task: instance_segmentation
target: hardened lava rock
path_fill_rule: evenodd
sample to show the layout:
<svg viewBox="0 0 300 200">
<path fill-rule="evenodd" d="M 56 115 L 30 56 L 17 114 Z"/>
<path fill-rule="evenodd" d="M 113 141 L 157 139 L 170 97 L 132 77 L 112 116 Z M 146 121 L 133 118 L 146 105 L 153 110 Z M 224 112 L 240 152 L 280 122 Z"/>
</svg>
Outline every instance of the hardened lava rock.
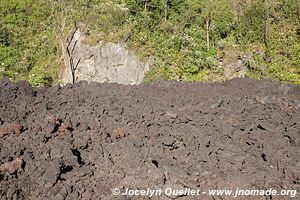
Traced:
<svg viewBox="0 0 300 200">
<path fill-rule="evenodd" d="M 202 83 L 156 82 L 134 86 L 80 82 L 73 85 L 33 88 L 26 82 L 13 83 L 4 78 L 0 83 L 0 200 L 7 200 L 63 200 L 158 199 L 233 199 L 227 196 L 160 196 L 150 197 L 113 195 L 112 190 L 118 187 L 122 192 L 125 188 L 138 189 L 175 187 L 179 188 L 198 188 L 202 191 L 213 189 L 293 189 L 300 192 L 300 85 L 289 85 L 266 80 L 237 79 L 223 83 Z M 288 196 L 268 196 L 250 197 L 245 196 L 237 199 L 293 199 Z"/>
</svg>

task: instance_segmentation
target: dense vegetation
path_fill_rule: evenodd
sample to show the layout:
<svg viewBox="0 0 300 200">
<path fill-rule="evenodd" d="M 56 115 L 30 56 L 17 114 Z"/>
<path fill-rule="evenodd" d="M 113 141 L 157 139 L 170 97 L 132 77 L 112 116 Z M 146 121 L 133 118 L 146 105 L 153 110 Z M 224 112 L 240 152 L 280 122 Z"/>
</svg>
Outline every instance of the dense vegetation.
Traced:
<svg viewBox="0 0 300 200">
<path fill-rule="evenodd" d="M 170 79 L 194 81 L 213 80 L 225 80 L 219 62 L 228 62 L 232 59 L 242 58 L 247 68 L 247 75 L 256 78 L 272 78 L 283 82 L 300 83 L 300 0 L 46 0 L 42 1 L 34 0 L 2 0 L 0 6 L 0 76 L 7 76 L 14 80 L 26 79 L 35 85 L 42 85 L 57 81 L 57 68 L 62 62 L 60 42 L 72 28 L 75 22 L 83 22 L 86 26 L 86 31 L 89 36 L 85 42 L 95 44 L 100 40 L 104 40 L 117 42 L 126 41 L 130 49 L 134 49 L 142 59 L 153 54 L 156 58 L 155 65 L 146 75 L 146 81 L 157 79 Z"/>
</svg>

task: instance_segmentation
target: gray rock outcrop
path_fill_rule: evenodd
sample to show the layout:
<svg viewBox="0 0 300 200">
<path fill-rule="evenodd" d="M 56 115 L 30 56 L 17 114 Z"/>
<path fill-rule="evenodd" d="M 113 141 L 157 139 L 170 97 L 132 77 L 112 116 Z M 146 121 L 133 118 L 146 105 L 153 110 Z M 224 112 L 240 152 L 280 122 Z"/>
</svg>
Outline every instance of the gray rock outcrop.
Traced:
<svg viewBox="0 0 300 200">
<path fill-rule="evenodd" d="M 84 43 L 85 35 L 81 33 L 80 28 L 77 28 L 67 40 L 65 43 L 61 43 L 63 50 L 64 64 L 59 71 L 59 78 L 63 84 L 72 83 L 72 73 L 70 59 L 76 68 L 75 73 L 75 81 L 77 82 L 83 80 L 90 82 L 108 82 L 129 85 L 140 84 L 143 80 L 145 73 L 153 62 L 153 57 L 149 57 L 146 62 L 139 60 L 135 53 L 126 49 L 126 45 L 122 43 L 116 43 L 100 41 L 97 45 L 93 46 Z"/>
</svg>

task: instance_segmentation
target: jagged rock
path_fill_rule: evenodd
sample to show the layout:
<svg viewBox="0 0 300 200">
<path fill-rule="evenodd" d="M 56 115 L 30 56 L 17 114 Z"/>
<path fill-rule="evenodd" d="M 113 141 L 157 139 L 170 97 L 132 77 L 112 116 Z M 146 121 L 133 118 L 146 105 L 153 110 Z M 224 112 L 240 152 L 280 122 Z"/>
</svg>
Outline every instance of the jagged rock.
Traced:
<svg viewBox="0 0 300 200">
<path fill-rule="evenodd" d="M 224 100 L 223 99 L 219 99 L 215 104 L 211 105 L 211 108 L 215 109 L 215 108 L 219 107 L 223 104 Z"/>
<path fill-rule="evenodd" d="M 89 82 L 105 82 L 118 83 L 128 85 L 132 85 L 142 83 L 145 73 L 153 63 L 153 57 L 151 56 L 145 61 L 141 61 L 134 52 L 127 49 L 126 44 L 122 43 L 116 43 L 100 41 L 97 45 L 93 46 L 84 43 L 85 35 L 81 33 L 80 29 L 78 28 L 71 34 L 74 34 L 71 43 L 70 47 L 74 48 L 73 55 L 72 55 L 75 65 L 79 63 L 76 72 L 76 81 L 85 80 Z M 59 73 L 59 77 L 64 84 L 72 83 L 72 75 L 70 66 L 68 53 L 64 50 L 64 66 L 61 66 Z M 66 51 L 66 49 L 68 44 L 63 42 L 62 45 Z"/>
<path fill-rule="evenodd" d="M 170 117 L 171 118 L 176 119 L 178 115 L 175 113 L 171 111 L 166 111 L 166 115 Z"/>
<path fill-rule="evenodd" d="M 18 170 L 21 169 L 23 162 L 24 161 L 20 158 L 16 158 L 14 161 L 5 163 L 0 166 L 0 171 L 4 172 L 13 173 Z"/>
</svg>

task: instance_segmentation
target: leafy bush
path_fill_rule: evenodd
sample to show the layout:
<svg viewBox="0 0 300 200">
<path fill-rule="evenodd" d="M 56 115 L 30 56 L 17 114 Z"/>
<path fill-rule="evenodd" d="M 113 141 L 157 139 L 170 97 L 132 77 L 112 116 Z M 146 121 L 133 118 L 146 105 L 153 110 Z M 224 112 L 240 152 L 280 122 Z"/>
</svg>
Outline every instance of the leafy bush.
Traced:
<svg viewBox="0 0 300 200">
<path fill-rule="evenodd" d="M 145 82 L 158 79 L 169 80 L 203 81 L 217 79 L 222 81 L 218 60 L 219 55 L 227 53 L 224 49 L 236 46 L 246 54 L 252 55 L 248 62 L 248 76 L 256 78 L 273 78 L 280 81 L 295 83 L 299 83 L 300 77 L 300 62 L 299 11 L 297 5 L 297 0 L 280 0 L 270 1 L 252 0 L 248 1 L 240 0 L 233 1 L 229 0 L 97 0 L 60 1 L 10 0 L 1 2 L 0 7 L 0 76 L 7 76 L 14 80 L 27 79 L 34 85 L 41 85 L 48 84 L 52 78 L 57 83 L 57 69 L 59 65 L 62 53 L 59 43 L 61 39 L 65 38 L 76 22 L 83 22 L 86 26 L 86 32 L 88 36 L 85 42 L 89 44 L 95 44 L 101 40 L 116 42 L 127 41 L 128 47 L 135 50 L 142 60 L 150 55 L 155 56 L 155 64 L 146 75 Z M 260 49 L 258 53 L 253 50 L 257 47 Z"/>
</svg>

